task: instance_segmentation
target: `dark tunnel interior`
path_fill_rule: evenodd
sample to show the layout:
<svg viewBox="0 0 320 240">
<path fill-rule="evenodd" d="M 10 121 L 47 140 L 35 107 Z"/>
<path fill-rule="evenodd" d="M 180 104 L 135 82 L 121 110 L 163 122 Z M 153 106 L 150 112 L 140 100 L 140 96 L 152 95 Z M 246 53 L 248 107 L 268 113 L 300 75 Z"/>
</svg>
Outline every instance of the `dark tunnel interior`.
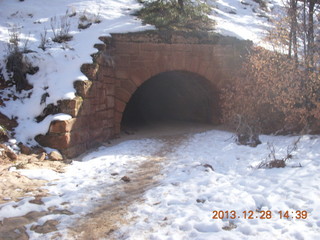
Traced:
<svg viewBox="0 0 320 240">
<path fill-rule="evenodd" d="M 123 114 L 121 125 L 123 127 L 133 127 L 145 125 L 153 122 L 170 121 L 198 122 L 207 123 L 217 123 L 219 118 L 218 101 L 218 94 L 208 80 L 196 74 L 182 71 L 172 71 L 159 74 L 151 78 L 141 85 L 132 96 L 127 105 Z"/>
</svg>

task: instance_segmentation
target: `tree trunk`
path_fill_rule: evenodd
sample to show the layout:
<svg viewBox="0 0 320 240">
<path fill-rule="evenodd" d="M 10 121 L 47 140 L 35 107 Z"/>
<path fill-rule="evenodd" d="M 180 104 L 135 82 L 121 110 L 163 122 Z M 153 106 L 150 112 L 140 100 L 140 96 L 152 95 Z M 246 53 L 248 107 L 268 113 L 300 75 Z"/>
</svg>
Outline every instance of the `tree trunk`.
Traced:
<svg viewBox="0 0 320 240">
<path fill-rule="evenodd" d="M 314 52 L 315 48 L 314 43 L 314 10 L 317 0 L 309 0 L 308 3 L 309 3 L 308 10 L 308 20 L 307 39 L 307 48 L 309 68 L 313 68 L 314 64 Z"/>
</svg>

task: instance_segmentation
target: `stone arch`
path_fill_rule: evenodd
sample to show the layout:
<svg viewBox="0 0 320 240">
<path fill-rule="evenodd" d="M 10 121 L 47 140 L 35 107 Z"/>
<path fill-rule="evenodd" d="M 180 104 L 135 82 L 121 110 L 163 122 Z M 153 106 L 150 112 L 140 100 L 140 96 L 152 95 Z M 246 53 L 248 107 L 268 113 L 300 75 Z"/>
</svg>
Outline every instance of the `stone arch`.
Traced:
<svg viewBox="0 0 320 240">
<path fill-rule="evenodd" d="M 113 138 L 120 133 L 122 115 L 129 100 L 136 90 L 147 80 L 162 73 L 176 71 L 193 73 L 205 79 L 214 86 L 217 91 L 231 83 L 231 77 L 240 66 L 251 44 L 250 42 L 237 40 L 237 39 L 216 34 L 181 33 L 155 32 L 146 32 L 123 34 L 114 34 L 110 37 L 100 37 L 102 43 L 94 45 L 99 51 L 92 55 L 93 63 L 82 65 L 81 70 L 90 80 L 84 81 L 76 81 L 74 85 L 78 96 L 72 100 L 63 100 L 59 105 L 60 112 L 71 114 L 72 119 L 67 121 L 56 121 L 52 123 L 47 134 L 36 138 L 42 145 L 58 149 L 68 157 L 74 157 L 105 140 Z"/>
<path fill-rule="evenodd" d="M 209 81 L 198 74 L 193 73 L 189 71 L 167 71 L 153 76 L 141 84 L 126 102 L 126 105 L 121 118 L 121 126 L 131 126 L 154 121 L 173 120 L 212 123 L 219 123 L 220 118 L 219 99 L 219 93 L 217 88 Z"/>
</svg>

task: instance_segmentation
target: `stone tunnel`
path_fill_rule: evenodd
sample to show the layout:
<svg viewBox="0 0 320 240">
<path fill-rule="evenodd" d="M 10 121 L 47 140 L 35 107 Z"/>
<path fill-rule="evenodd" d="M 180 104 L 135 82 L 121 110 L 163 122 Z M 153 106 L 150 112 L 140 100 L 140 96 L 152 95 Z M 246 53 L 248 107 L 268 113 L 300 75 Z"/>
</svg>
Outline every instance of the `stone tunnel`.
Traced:
<svg viewBox="0 0 320 240">
<path fill-rule="evenodd" d="M 232 83 L 231 78 L 235 71 L 240 68 L 251 42 L 238 40 L 238 39 L 217 34 L 176 33 L 152 31 L 134 33 L 114 34 L 109 37 L 99 37 L 103 43 L 94 45 L 99 51 L 92 55 L 93 64 L 83 64 L 81 70 L 90 80 L 74 82 L 77 97 L 72 100 L 64 100 L 59 103 L 60 112 L 70 114 L 72 119 L 65 121 L 55 121 L 51 123 L 48 134 L 37 136 L 37 141 L 42 145 L 57 149 L 68 158 L 74 157 L 120 134 L 121 126 L 139 123 L 154 120 L 182 120 L 213 123 L 220 123 L 220 110 L 219 98 L 221 89 Z"/>
</svg>

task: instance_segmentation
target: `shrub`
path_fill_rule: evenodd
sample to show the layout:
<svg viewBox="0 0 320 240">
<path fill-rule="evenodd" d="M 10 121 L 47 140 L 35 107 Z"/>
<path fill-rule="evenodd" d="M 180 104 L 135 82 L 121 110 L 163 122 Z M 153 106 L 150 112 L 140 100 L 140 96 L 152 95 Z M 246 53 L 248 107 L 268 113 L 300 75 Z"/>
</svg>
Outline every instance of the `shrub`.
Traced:
<svg viewBox="0 0 320 240">
<path fill-rule="evenodd" d="M 65 15 L 58 18 L 55 16 L 50 19 L 51 27 L 54 37 L 52 40 L 52 41 L 60 43 L 66 42 L 72 40 L 73 36 L 69 33 L 71 24 L 70 21 L 68 12 L 67 10 Z"/>
<path fill-rule="evenodd" d="M 256 147 L 257 145 L 261 144 L 261 142 L 259 138 L 260 130 L 257 123 L 251 123 L 244 117 L 240 115 L 237 115 L 236 124 L 235 122 L 236 128 L 235 130 L 236 134 L 236 143 L 240 145 L 247 145 L 252 147 Z"/>
<path fill-rule="evenodd" d="M 44 29 L 44 33 L 41 33 L 40 36 L 41 40 L 39 45 L 38 47 L 44 51 L 46 50 L 46 46 L 48 42 L 47 35 L 47 29 Z"/>
<path fill-rule="evenodd" d="M 225 122 L 230 119 L 234 119 L 237 115 L 243 116 L 247 121 L 256 127 L 260 127 L 265 132 L 275 132 L 276 130 L 283 129 L 287 131 L 299 131 L 314 120 L 320 121 L 319 110 L 319 92 L 319 76 L 315 73 L 308 73 L 293 60 L 279 53 L 266 50 L 262 48 L 254 48 L 240 71 L 233 79 L 233 85 L 223 90 L 222 98 L 223 104 L 223 121 Z"/>
<path fill-rule="evenodd" d="M 301 138 L 300 136 L 298 139 L 294 141 L 292 145 L 287 147 L 286 155 L 285 156 L 281 158 L 277 158 L 276 155 L 276 151 L 274 146 L 272 143 L 268 143 L 268 148 L 270 152 L 266 160 L 262 162 L 258 165 L 258 168 L 282 168 L 286 167 L 288 160 L 293 158 L 293 152 L 297 150 L 298 148 L 298 144 Z"/>
<path fill-rule="evenodd" d="M 199 0 L 193 1 L 190 0 L 178 1 L 156 0 L 154 1 L 143 2 L 143 8 L 137 11 L 134 15 L 135 15 L 142 19 L 144 24 L 148 24 L 155 25 L 157 29 L 164 30 L 176 30 L 185 31 L 198 30 L 203 31 L 212 30 L 214 26 L 214 21 L 207 16 L 211 11 L 211 7 L 205 2 Z M 184 2 L 182 6 L 180 2 Z"/>
<path fill-rule="evenodd" d="M 11 81 L 15 85 L 17 93 L 25 89 L 30 89 L 32 86 L 27 82 L 26 74 L 34 74 L 40 69 L 37 67 L 33 67 L 31 63 L 25 55 L 26 53 L 33 52 L 28 49 L 28 38 L 21 44 L 20 34 L 17 27 L 15 27 L 9 31 L 10 37 L 8 47 L 8 55 L 6 59 L 6 68 Z M 22 47 L 19 46 L 22 45 Z"/>
<path fill-rule="evenodd" d="M 92 24 L 97 24 L 101 22 L 100 13 L 96 14 L 89 14 L 85 10 L 79 18 L 78 29 L 85 29 L 89 28 Z"/>
</svg>

